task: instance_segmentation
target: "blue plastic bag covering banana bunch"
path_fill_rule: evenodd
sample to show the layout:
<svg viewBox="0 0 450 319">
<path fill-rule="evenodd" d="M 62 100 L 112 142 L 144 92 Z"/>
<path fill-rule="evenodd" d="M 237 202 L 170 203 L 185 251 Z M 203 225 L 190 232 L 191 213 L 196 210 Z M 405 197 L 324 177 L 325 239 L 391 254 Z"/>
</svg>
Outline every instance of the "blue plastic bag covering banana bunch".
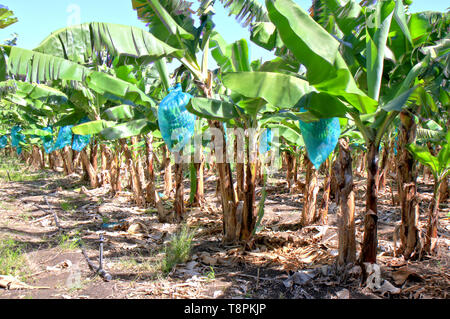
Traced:
<svg viewBox="0 0 450 319">
<path fill-rule="evenodd" d="M 340 123 L 338 118 L 332 118 L 328 119 L 321 119 L 316 122 L 307 123 L 299 121 L 300 128 L 305 144 L 309 158 L 317 170 L 320 166 L 328 157 L 332 153 L 336 146 L 341 132 L 340 127 Z"/>
<path fill-rule="evenodd" d="M 23 129 L 19 126 L 14 126 L 11 130 L 11 143 L 13 147 L 16 147 L 16 151 L 19 156 L 22 152 L 22 147 L 20 146 L 20 142 L 25 142 L 25 135 L 19 134 L 17 133 Z"/>
<path fill-rule="evenodd" d="M 270 128 L 267 128 L 262 134 L 260 140 L 260 144 L 259 151 L 261 154 L 265 154 L 267 152 L 271 149 L 270 143 L 272 142 L 272 132 Z"/>
<path fill-rule="evenodd" d="M 74 137 L 72 145 L 72 149 L 76 151 L 80 152 L 88 145 L 90 141 L 91 135 L 79 135 L 75 134 Z M 78 124 L 82 124 L 90 121 L 89 118 L 86 117 L 82 119 Z"/>
<path fill-rule="evenodd" d="M 7 137 L 6 135 L 2 136 L 0 138 L 0 149 L 4 149 L 7 145 L 8 142 Z"/>
<path fill-rule="evenodd" d="M 55 151 L 63 148 L 67 145 L 71 145 L 72 143 L 72 135 L 73 137 L 72 129 L 73 125 L 69 125 L 60 128 L 57 139 L 52 150 L 53 151 Z"/>
<path fill-rule="evenodd" d="M 171 152 L 174 148 L 180 150 L 188 143 L 189 139 L 193 136 L 195 128 L 195 116 L 187 110 L 185 106 L 187 105 L 192 97 L 190 94 L 182 92 L 181 84 L 177 84 L 175 87 L 170 89 L 168 94 L 161 102 L 158 109 L 158 118 L 159 126 L 163 139 Z"/>
<path fill-rule="evenodd" d="M 42 140 L 45 153 L 49 154 L 50 153 L 52 152 L 53 148 L 53 136 L 40 136 L 41 140 Z M 51 133 L 53 132 L 52 127 L 48 126 L 49 127 L 43 128 L 43 130 Z"/>
</svg>

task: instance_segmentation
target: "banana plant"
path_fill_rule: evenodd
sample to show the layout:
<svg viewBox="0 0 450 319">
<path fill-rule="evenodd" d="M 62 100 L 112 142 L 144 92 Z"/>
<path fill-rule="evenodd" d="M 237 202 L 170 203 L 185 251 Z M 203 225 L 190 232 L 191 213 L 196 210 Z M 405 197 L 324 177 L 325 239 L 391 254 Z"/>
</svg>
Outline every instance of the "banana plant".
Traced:
<svg viewBox="0 0 450 319">
<path fill-rule="evenodd" d="M 416 88 L 416 82 L 426 69 L 433 56 L 431 52 L 422 53 L 422 59 L 404 73 L 402 79 L 388 87 L 384 83 L 383 78 L 386 74 L 385 57 L 392 56 L 389 43 L 393 37 L 389 32 L 395 28 L 396 34 L 404 34 L 404 38 L 414 47 L 421 46 L 423 42 L 413 43 L 411 34 L 413 27 L 406 22 L 405 10 L 401 1 L 381 1 L 369 6 L 361 7 L 355 1 L 351 1 L 352 10 L 340 10 L 344 13 L 336 18 L 336 22 L 344 36 L 353 37 L 352 50 L 341 53 L 346 41 L 324 29 L 306 12 L 291 0 L 267 0 L 266 5 L 270 21 L 264 25 L 264 31 L 254 35 L 255 43 L 264 43 L 264 39 L 271 38 L 274 34 L 289 51 L 289 56 L 294 58 L 307 69 L 305 79 L 297 79 L 289 75 L 276 75 L 285 77 L 283 88 L 283 98 L 270 103 L 277 105 L 288 102 L 288 106 L 300 105 L 319 118 L 340 117 L 347 117 L 354 122 L 363 136 L 368 149 L 367 160 L 367 186 L 365 232 L 360 260 L 364 262 L 376 262 L 377 232 L 377 194 L 378 154 L 381 141 L 389 126 L 405 105 Z M 270 49 L 283 46 L 276 41 L 266 41 L 264 45 Z M 265 86 L 280 87 L 274 83 L 264 82 Z M 277 91 L 273 90 L 268 98 L 276 98 Z M 256 88 L 260 88 L 258 79 L 247 83 L 257 83 Z M 357 30 L 357 34 L 350 34 L 353 29 Z M 252 76 L 263 78 L 260 73 Z"/>
<path fill-rule="evenodd" d="M 7 7 L 8 6 L 0 5 L 0 29 L 3 29 L 17 22 L 19 18 L 15 17 L 14 16 L 14 12 Z"/>
<path fill-rule="evenodd" d="M 429 254 L 435 250 L 438 236 L 438 219 L 440 196 L 439 188 L 441 184 L 447 177 L 450 172 L 450 132 L 447 132 L 445 139 L 445 143 L 441 149 L 437 156 L 433 156 L 428 148 L 424 146 L 420 146 L 416 144 L 410 144 L 406 147 L 418 161 L 430 168 L 434 178 L 433 197 L 428 214 L 428 226 L 426 234 L 424 250 Z"/>
</svg>

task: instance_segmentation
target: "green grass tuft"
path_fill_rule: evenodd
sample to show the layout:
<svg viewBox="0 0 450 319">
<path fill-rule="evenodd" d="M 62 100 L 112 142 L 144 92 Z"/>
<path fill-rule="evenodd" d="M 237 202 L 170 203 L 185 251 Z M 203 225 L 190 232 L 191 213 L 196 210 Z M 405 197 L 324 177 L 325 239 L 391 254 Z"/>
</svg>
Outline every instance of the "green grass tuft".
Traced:
<svg viewBox="0 0 450 319">
<path fill-rule="evenodd" d="M 60 234 L 58 238 L 58 246 L 63 250 L 75 250 L 79 248 L 79 238 L 77 237 L 72 238 L 67 234 Z"/>
<path fill-rule="evenodd" d="M 0 241 L 0 275 L 9 275 L 17 277 L 20 277 L 26 274 L 26 259 L 23 253 L 23 246 L 12 239 L 4 239 Z"/>
<path fill-rule="evenodd" d="M 7 181 L 18 182 L 34 181 L 47 178 L 48 177 L 46 173 L 42 171 L 38 172 L 32 172 L 26 168 L 26 166 L 17 158 L 8 157 L 0 156 L 0 181 L 9 182 Z"/>
<path fill-rule="evenodd" d="M 194 232 L 190 230 L 187 225 L 183 225 L 182 229 L 178 233 L 173 236 L 171 240 L 168 244 L 165 249 L 165 257 L 163 261 L 161 266 L 164 273 L 168 273 L 178 264 L 185 263 L 189 259 L 192 247 L 192 241 L 194 236 Z"/>
</svg>

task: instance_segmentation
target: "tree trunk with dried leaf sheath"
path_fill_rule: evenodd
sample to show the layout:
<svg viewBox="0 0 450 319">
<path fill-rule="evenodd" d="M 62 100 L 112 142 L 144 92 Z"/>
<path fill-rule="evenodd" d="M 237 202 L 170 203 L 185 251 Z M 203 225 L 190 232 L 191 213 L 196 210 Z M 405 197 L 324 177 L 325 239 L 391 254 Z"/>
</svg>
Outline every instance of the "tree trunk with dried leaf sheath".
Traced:
<svg viewBox="0 0 450 319">
<path fill-rule="evenodd" d="M 164 169 L 164 192 L 165 196 L 170 197 L 171 192 L 173 188 L 172 177 L 172 166 L 170 157 L 170 153 L 166 145 L 164 143 L 163 148 L 163 159 L 164 165 L 163 163 Z"/>
<path fill-rule="evenodd" d="M 317 171 L 314 167 L 312 162 L 309 159 L 309 157 L 305 156 L 306 171 L 306 175 L 304 199 L 304 203 L 302 213 L 301 226 L 308 226 L 315 222 L 316 213 L 317 205 L 317 196 L 319 189 Z"/>
<path fill-rule="evenodd" d="M 162 202 L 156 189 L 154 179 L 155 179 L 154 170 L 154 166 L 153 159 L 154 161 L 153 144 L 152 146 L 153 140 L 153 135 L 150 133 L 145 136 L 146 149 L 147 155 L 146 159 L 147 163 L 146 177 L 147 181 L 146 190 L 146 199 L 147 203 L 154 204 L 157 209 L 159 221 L 161 222 L 165 222 L 168 214 L 164 208 Z"/>
<path fill-rule="evenodd" d="M 110 153 L 110 152 L 109 148 L 105 145 L 101 144 L 100 146 L 101 152 L 101 183 L 104 187 L 105 186 L 111 183 L 111 177 L 110 170 L 111 164 L 108 160 L 108 153 Z"/>
<path fill-rule="evenodd" d="M 143 199 L 142 187 L 133 159 L 132 154 L 127 144 L 125 139 L 121 139 L 122 148 L 124 153 L 126 162 L 131 176 L 131 184 L 136 205 L 140 207 L 144 207 L 145 203 Z"/>
<path fill-rule="evenodd" d="M 288 187 L 291 191 L 293 190 L 294 178 L 293 174 L 294 166 L 294 156 L 289 152 L 285 152 L 286 166 L 286 177 L 288 185 Z"/>
<path fill-rule="evenodd" d="M 425 253 L 430 254 L 434 253 L 437 244 L 438 236 L 438 218 L 440 199 L 440 194 L 439 189 L 440 185 L 436 180 L 435 182 L 433 194 L 433 198 L 429 208 L 428 222 L 425 242 L 424 249 Z"/>
<path fill-rule="evenodd" d="M 196 172 L 196 182 L 197 180 L 196 190 L 194 198 L 194 205 L 196 205 L 201 206 L 204 202 L 204 162 L 203 155 L 202 155 L 200 163 L 194 163 L 194 165 Z"/>
<path fill-rule="evenodd" d="M 185 210 L 184 205 L 184 196 L 183 173 L 183 164 L 181 159 L 182 153 L 180 150 L 180 153 L 175 153 L 175 191 L 174 207 L 175 211 L 174 222 L 181 222 L 184 218 L 184 214 Z"/>
<path fill-rule="evenodd" d="M 236 139 L 234 141 L 234 152 L 236 167 L 237 190 L 237 192 L 239 201 L 244 201 L 244 188 L 245 182 L 244 184 L 245 175 L 244 166 L 244 162 L 241 157 L 238 153 L 237 137 L 236 135 Z"/>
<path fill-rule="evenodd" d="M 444 201 L 448 200 L 449 196 L 448 181 L 448 177 L 446 177 L 442 182 L 440 188 L 440 201 L 442 202 L 446 202 Z"/>
<path fill-rule="evenodd" d="M 325 174 L 326 174 L 324 179 L 323 186 L 323 192 L 318 211 L 318 215 L 315 220 L 319 220 L 321 225 L 326 225 L 328 220 L 328 212 L 329 202 L 331 187 L 331 173 L 329 167 L 331 165 L 329 159 L 328 160 L 327 158 L 325 168 L 326 166 Z"/>
<path fill-rule="evenodd" d="M 239 242 L 241 228 L 240 226 L 242 222 L 242 209 L 240 209 L 240 215 L 238 210 L 237 193 L 234 191 L 232 173 L 230 163 L 226 163 L 226 143 L 223 125 L 218 121 L 209 121 L 210 127 L 216 128 L 222 132 L 221 142 L 222 146 L 222 149 L 215 149 L 216 153 L 218 151 L 223 154 L 216 154 L 216 160 L 219 155 L 221 155 L 223 161 L 216 161 L 216 169 L 218 174 L 219 180 L 220 196 L 221 194 L 223 213 L 223 226 L 224 236 L 223 241 L 227 244 L 235 244 Z"/>
<path fill-rule="evenodd" d="M 246 242 L 249 240 L 252 235 L 255 226 L 256 220 L 256 211 L 254 206 L 255 202 L 256 172 L 256 168 L 257 166 L 255 162 L 250 162 L 250 148 L 247 142 L 247 158 L 245 180 L 245 186 L 244 199 L 242 219 L 242 225 L 240 237 L 240 240 Z"/>
<path fill-rule="evenodd" d="M 198 148 L 196 147 L 190 169 L 192 177 L 193 178 L 195 173 L 195 180 L 193 180 L 194 185 L 191 184 L 191 192 L 195 192 L 191 196 L 190 200 L 191 200 L 193 206 L 202 206 L 205 200 L 204 197 L 204 160 L 203 149 L 202 145 L 199 145 Z"/>
<path fill-rule="evenodd" d="M 392 142 L 391 142 L 383 148 L 382 155 L 381 166 L 379 170 L 380 171 L 378 184 L 379 186 L 379 190 L 383 191 L 385 190 L 386 182 L 386 173 L 387 175 L 389 165 L 388 164 L 390 151 L 391 151 Z"/>
<path fill-rule="evenodd" d="M 94 138 L 93 138 L 91 143 L 91 147 L 90 160 L 92 166 L 96 173 L 98 170 L 98 141 Z"/>
<path fill-rule="evenodd" d="M 360 259 L 361 262 L 376 263 L 377 249 L 377 207 L 378 185 L 377 185 L 379 169 L 378 160 L 378 146 L 372 143 L 368 145 L 367 162 L 367 177 L 366 210 L 366 214 L 364 220 L 364 230 L 363 243 L 362 243 Z"/>
<path fill-rule="evenodd" d="M 73 169 L 72 160 L 69 148 L 66 146 L 61 150 L 62 160 L 63 158 L 64 169 L 66 174 L 69 175 L 73 173 Z"/>
<path fill-rule="evenodd" d="M 400 232 L 401 246 L 400 250 L 407 261 L 411 257 L 420 255 L 421 245 L 418 226 L 419 208 L 416 195 L 417 191 L 416 181 L 417 177 L 415 160 L 410 152 L 406 149 L 406 145 L 414 143 L 416 132 L 416 125 L 412 116 L 406 112 L 402 112 L 400 117 L 402 124 L 400 130 L 398 141 L 398 153 L 396 161 L 397 165 L 397 178 L 399 199 L 401 208 L 401 213 L 402 223 L 400 227 Z"/>
<path fill-rule="evenodd" d="M 348 144 L 348 140 L 341 139 L 339 142 L 339 156 L 335 174 L 337 189 L 337 197 L 336 202 L 338 206 L 338 224 L 339 244 L 338 265 L 342 266 L 356 261 L 356 250 L 355 227 L 354 213 L 355 211 L 355 200 L 352 167 L 352 161 L 350 149 Z"/>
<path fill-rule="evenodd" d="M 298 181 L 298 177 L 299 161 L 298 150 L 296 146 L 294 148 L 294 154 L 293 164 L 293 182 L 295 186 Z"/>
<path fill-rule="evenodd" d="M 80 153 L 82 164 L 84 169 L 87 173 L 89 178 L 91 188 L 97 188 L 99 184 L 96 172 L 92 166 L 85 149 L 83 149 Z"/>
<path fill-rule="evenodd" d="M 122 189 L 122 188 L 120 176 L 120 159 L 121 147 L 119 143 L 117 143 L 116 146 L 116 150 L 112 155 L 110 172 L 111 178 L 111 186 L 112 192 L 114 196 L 123 190 Z"/>
</svg>

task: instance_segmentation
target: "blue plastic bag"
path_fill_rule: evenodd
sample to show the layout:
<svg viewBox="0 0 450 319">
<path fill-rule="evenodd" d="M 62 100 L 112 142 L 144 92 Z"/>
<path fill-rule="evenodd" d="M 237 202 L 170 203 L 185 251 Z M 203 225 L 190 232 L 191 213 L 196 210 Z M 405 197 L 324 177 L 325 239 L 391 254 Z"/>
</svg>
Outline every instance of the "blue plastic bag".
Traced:
<svg viewBox="0 0 450 319">
<path fill-rule="evenodd" d="M 73 139 L 72 148 L 74 150 L 80 152 L 89 144 L 91 137 L 91 135 L 79 135 L 75 134 Z M 82 119 L 78 124 L 82 124 L 90 121 L 89 118 L 86 117 Z"/>
<path fill-rule="evenodd" d="M 11 131 L 11 142 L 12 146 L 16 148 L 16 151 L 19 156 L 22 152 L 22 148 L 20 145 L 21 141 L 22 142 L 24 143 L 26 139 L 25 135 L 24 135 L 17 133 L 23 129 L 19 126 L 14 126 Z"/>
<path fill-rule="evenodd" d="M 2 136 L 0 138 L 0 149 L 4 149 L 7 145 L 8 142 L 7 137 L 6 135 Z"/>
<path fill-rule="evenodd" d="M 43 143 L 44 151 L 48 154 L 52 152 L 53 148 L 53 136 L 42 136 L 40 137 Z M 50 127 L 43 128 L 43 130 L 51 133 L 53 132 L 52 127 L 48 126 Z"/>
<path fill-rule="evenodd" d="M 339 118 L 331 118 L 329 119 L 321 119 L 316 122 L 306 123 L 302 121 L 299 121 L 300 128 L 305 144 L 309 158 L 317 170 L 320 166 L 328 157 L 332 153 L 336 146 L 341 132 Z"/>
<path fill-rule="evenodd" d="M 25 135 L 20 134 L 17 132 L 19 132 L 23 129 L 19 126 L 14 126 L 11 130 L 11 143 L 13 147 L 19 147 L 20 143 L 21 142 L 25 142 Z"/>
<path fill-rule="evenodd" d="M 55 151 L 63 148 L 67 145 L 71 145 L 72 143 L 72 135 L 73 137 L 72 129 L 73 125 L 69 125 L 60 128 L 57 139 L 52 150 L 53 151 Z"/>
<path fill-rule="evenodd" d="M 80 152 L 89 144 L 91 136 L 89 135 L 74 135 L 74 137 L 72 147 L 73 150 Z"/>
<path fill-rule="evenodd" d="M 189 141 L 190 138 L 194 135 L 195 125 L 195 116 L 187 110 L 185 106 L 187 105 L 192 97 L 190 94 L 182 92 L 181 84 L 177 84 L 176 87 L 170 89 L 168 94 L 161 102 L 158 109 L 158 118 L 159 126 L 163 139 L 171 152 L 177 145 L 177 150 L 181 150 Z"/>
<path fill-rule="evenodd" d="M 272 142 L 272 132 L 270 128 L 267 128 L 262 134 L 260 140 L 260 144 L 259 151 L 261 154 L 265 154 L 267 152 L 271 149 L 270 143 Z"/>
</svg>

